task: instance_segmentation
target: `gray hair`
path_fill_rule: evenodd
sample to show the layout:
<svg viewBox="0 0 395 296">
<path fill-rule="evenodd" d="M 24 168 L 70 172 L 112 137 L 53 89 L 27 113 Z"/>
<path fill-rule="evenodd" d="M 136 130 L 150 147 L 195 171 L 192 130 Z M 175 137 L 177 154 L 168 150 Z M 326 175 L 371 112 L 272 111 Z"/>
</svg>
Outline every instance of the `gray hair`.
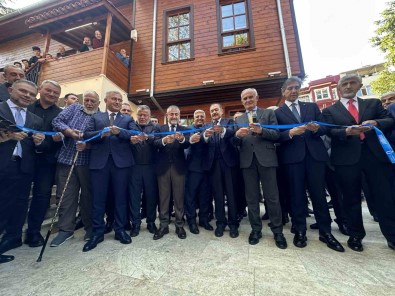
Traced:
<svg viewBox="0 0 395 296">
<path fill-rule="evenodd" d="M 166 113 L 170 112 L 168 111 L 172 109 L 177 109 L 180 114 L 180 110 L 179 107 L 175 105 L 172 105 L 168 107 L 166 111 Z"/>
<path fill-rule="evenodd" d="M 281 92 L 284 93 L 288 85 L 295 82 L 298 83 L 299 87 L 303 86 L 302 85 L 302 81 L 299 77 L 295 76 L 291 76 L 293 77 L 288 78 L 283 84 L 281 88 Z"/>
<path fill-rule="evenodd" d="M 21 80 L 17 80 L 12 84 L 12 88 L 13 88 L 17 85 L 21 83 L 24 83 L 29 85 L 35 88 L 37 92 L 37 88 L 36 84 L 35 84 L 32 82 L 28 80 L 24 79 L 19 79 Z"/>
<path fill-rule="evenodd" d="M 205 118 L 205 115 L 206 117 L 205 111 L 200 109 L 196 110 L 195 109 L 193 116 L 196 117 L 194 116 L 198 113 L 203 113 Z"/>
<path fill-rule="evenodd" d="M 40 88 L 44 86 L 44 85 L 48 83 L 51 84 L 56 87 L 60 89 L 61 89 L 61 87 L 59 83 L 53 80 L 45 80 L 41 83 Z"/>
<path fill-rule="evenodd" d="M 387 96 L 394 96 L 395 95 L 395 91 L 389 91 L 391 92 L 387 92 L 383 94 L 382 93 L 381 99 L 382 99 Z"/>
<path fill-rule="evenodd" d="M 100 98 L 98 94 L 93 90 L 88 90 L 84 92 L 83 96 L 84 98 L 87 94 L 91 94 L 93 95 L 99 100 Z"/>
<path fill-rule="evenodd" d="M 360 84 L 362 84 L 362 79 L 359 75 L 355 74 L 348 74 L 344 76 L 339 80 L 338 85 L 338 87 L 347 80 L 356 79 L 357 79 Z"/>
<path fill-rule="evenodd" d="M 113 94 L 117 94 L 121 96 L 122 98 L 122 94 L 118 91 L 107 91 L 105 97 L 106 98 L 112 95 Z"/>
<path fill-rule="evenodd" d="M 149 107 L 150 106 L 144 105 L 138 105 L 137 108 L 137 112 L 141 111 L 139 110 L 145 111 L 149 111 L 147 112 L 151 113 L 151 111 Z"/>
<path fill-rule="evenodd" d="M 5 66 L 3 71 L 5 74 L 11 69 L 17 69 L 21 70 L 21 68 L 15 65 L 8 65 L 6 66 Z"/>
<path fill-rule="evenodd" d="M 246 88 L 248 89 L 244 89 L 241 93 L 241 99 L 243 95 L 243 94 L 247 92 L 252 92 L 255 98 L 256 97 L 258 96 L 258 93 L 256 89 L 254 88 Z"/>
</svg>

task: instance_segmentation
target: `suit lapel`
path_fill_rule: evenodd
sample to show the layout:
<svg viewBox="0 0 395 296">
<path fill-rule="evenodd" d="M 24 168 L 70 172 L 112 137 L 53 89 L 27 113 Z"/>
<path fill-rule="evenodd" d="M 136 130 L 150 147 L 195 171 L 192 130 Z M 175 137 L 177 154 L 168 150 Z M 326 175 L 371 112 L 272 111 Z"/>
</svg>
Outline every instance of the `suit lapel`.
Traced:
<svg viewBox="0 0 395 296">
<path fill-rule="evenodd" d="M 7 103 L 4 103 L 3 106 L 4 107 L 0 109 L 0 114 L 6 119 L 10 121 L 15 124 L 16 123 L 14 117 L 10 108 Z"/>
<path fill-rule="evenodd" d="M 280 109 L 285 115 L 286 116 L 292 121 L 295 123 L 299 123 L 299 122 L 295 117 L 295 116 L 286 104 L 283 104 L 280 108 Z"/>
<path fill-rule="evenodd" d="M 124 116 L 119 112 L 118 112 L 116 116 L 114 121 L 114 125 L 118 125 L 122 120 Z"/>
<path fill-rule="evenodd" d="M 300 112 L 301 122 L 305 122 L 306 121 L 305 118 L 307 117 L 308 109 L 306 104 L 302 102 L 299 101 Z"/>
<path fill-rule="evenodd" d="M 359 115 L 359 122 L 360 124 L 363 120 L 362 119 L 367 107 L 367 103 L 363 99 L 357 98 L 358 102 L 359 111 L 358 109 Z"/>
<path fill-rule="evenodd" d="M 351 121 L 356 124 L 357 124 L 357 123 L 353 117 L 344 106 L 341 102 L 342 101 L 338 101 L 337 103 L 333 105 L 335 107 L 345 116 Z"/>
</svg>

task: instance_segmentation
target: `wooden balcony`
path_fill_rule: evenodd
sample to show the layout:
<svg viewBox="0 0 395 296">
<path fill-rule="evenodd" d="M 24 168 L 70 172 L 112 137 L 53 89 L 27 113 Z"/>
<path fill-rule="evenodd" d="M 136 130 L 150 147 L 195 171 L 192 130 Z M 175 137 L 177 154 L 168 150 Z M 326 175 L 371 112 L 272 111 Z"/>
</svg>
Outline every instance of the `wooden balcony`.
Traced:
<svg viewBox="0 0 395 296">
<path fill-rule="evenodd" d="M 127 93 L 128 77 L 128 68 L 116 57 L 115 53 L 111 51 L 107 51 L 107 56 L 104 47 L 86 52 L 79 53 L 55 60 L 44 63 L 41 68 L 39 81 L 41 82 L 48 79 L 54 80 L 61 84 L 68 82 L 80 81 L 86 79 L 96 77 L 102 74 L 104 75 L 123 90 Z"/>
</svg>

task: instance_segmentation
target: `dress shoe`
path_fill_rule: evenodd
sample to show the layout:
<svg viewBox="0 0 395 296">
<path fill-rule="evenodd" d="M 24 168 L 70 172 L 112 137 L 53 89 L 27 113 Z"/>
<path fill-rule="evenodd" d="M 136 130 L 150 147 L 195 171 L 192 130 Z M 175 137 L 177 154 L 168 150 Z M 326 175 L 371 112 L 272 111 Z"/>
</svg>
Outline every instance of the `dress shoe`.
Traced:
<svg viewBox="0 0 395 296">
<path fill-rule="evenodd" d="M 89 241 L 85 244 L 83 248 L 83 252 L 87 252 L 95 248 L 96 248 L 97 244 L 103 242 L 104 238 L 104 236 L 102 235 L 93 235 Z"/>
<path fill-rule="evenodd" d="M 262 220 L 269 220 L 269 216 L 267 212 L 262 216 Z"/>
<path fill-rule="evenodd" d="M 158 230 L 155 224 L 156 223 L 148 223 L 147 226 L 148 231 L 153 234 Z"/>
<path fill-rule="evenodd" d="M 362 239 L 355 237 L 350 237 L 347 242 L 348 247 L 353 250 L 358 252 L 362 252 L 363 250 Z"/>
<path fill-rule="evenodd" d="M 167 227 L 162 228 L 162 227 L 158 229 L 155 233 L 153 237 L 154 241 L 155 240 L 161 239 L 164 235 L 169 233 L 169 228 Z"/>
<path fill-rule="evenodd" d="M 278 248 L 282 249 L 286 249 L 287 247 L 287 243 L 285 238 L 283 234 L 281 233 L 275 233 L 274 236 L 275 243 Z"/>
<path fill-rule="evenodd" d="M 192 223 L 189 225 L 189 229 L 191 233 L 195 234 L 199 234 L 199 229 L 196 223 Z"/>
<path fill-rule="evenodd" d="M 118 240 L 123 244 L 128 244 L 132 243 L 131 237 L 125 232 L 127 231 L 118 231 L 120 232 L 116 232 L 115 235 L 114 239 L 117 240 Z"/>
<path fill-rule="evenodd" d="M 22 246 L 22 240 L 20 239 L 2 239 L 0 242 L 0 254 L 2 254 L 12 249 L 18 248 L 18 247 Z"/>
<path fill-rule="evenodd" d="M 230 227 L 230 231 L 229 234 L 231 238 L 237 238 L 239 236 L 239 232 L 237 227 Z"/>
<path fill-rule="evenodd" d="M 200 226 L 209 231 L 213 231 L 215 229 L 208 223 L 210 222 L 199 222 L 199 226 Z"/>
<path fill-rule="evenodd" d="M 133 225 L 131 229 L 130 234 L 131 237 L 135 237 L 139 235 L 140 229 L 140 225 Z"/>
<path fill-rule="evenodd" d="M 324 243 L 331 249 L 339 252 L 343 252 L 345 251 L 343 247 L 336 239 L 331 233 L 320 233 L 319 236 L 319 240 Z"/>
<path fill-rule="evenodd" d="M 262 232 L 260 231 L 252 231 L 249 236 L 249 239 L 248 240 L 250 245 L 255 245 L 259 243 L 259 239 L 262 238 Z"/>
<path fill-rule="evenodd" d="M 14 256 L 8 255 L 0 255 L 0 264 L 9 262 L 14 260 Z"/>
<path fill-rule="evenodd" d="M 393 250 L 395 251 L 395 242 L 389 242 L 388 240 L 387 244 L 388 242 L 388 247 Z"/>
<path fill-rule="evenodd" d="M 111 221 L 107 221 L 105 226 L 105 230 L 104 234 L 106 234 L 112 232 L 113 228 L 113 223 L 115 222 Z"/>
<path fill-rule="evenodd" d="M 334 219 L 334 220 L 338 225 L 339 231 L 344 235 L 349 236 L 349 232 L 346 224 L 342 222 L 337 219 Z"/>
<path fill-rule="evenodd" d="M 186 237 L 186 233 L 183 227 L 176 227 L 176 233 L 178 236 L 178 238 L 183 239 L 187 238 Z"/>
<path fill-rule="evenodd" d="M 296 232 L 293 241 L 293 243 L 296 247 L 301 248 L 307 247 L 305 246 L 307 245 L 306 243 L 307 239 L 305 233 L 301 232 Z"/>
<path fill-rule="evenodd" d="M 215 236 L 218 237 L 222 237 L 224 233 L 224 228 L 226 227 L 222 226 L 217 226 L 217 228 L 215 230 Z"/>
<path fill-rule="evenodd" d="M 310 229 L 317 230 L 319 229 L 318 223 L 314 223 L 310 225 Z"/>
<path fill-rule="evenodd" d="M 44 239 L 40 233 L 38 232 L 39 233 L 28 234 L 27 233 L 26 238 L 24 242 L 24 243 L 29 245 L 29 247 L 39 247 L 43 245 L 44 243 Z"/>
</svg>

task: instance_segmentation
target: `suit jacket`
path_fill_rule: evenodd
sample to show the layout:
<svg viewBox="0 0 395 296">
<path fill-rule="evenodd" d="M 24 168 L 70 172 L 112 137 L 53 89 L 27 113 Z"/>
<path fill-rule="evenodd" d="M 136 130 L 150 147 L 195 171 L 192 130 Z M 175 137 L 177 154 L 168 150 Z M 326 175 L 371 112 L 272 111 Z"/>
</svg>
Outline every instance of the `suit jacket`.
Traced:
<svg viewBox="0 0 395 296">
<path fill-rule="evenodd" d="M 12 85 L 7 82 L 5 82 L 0 84 L 0 102 L 4 102 L 10 98 L 10 94 L 8 90 L 8 86 L 9 87 Z"/>
<path fill-rule="evenodd" d="M 281 144 L 278 150 L 279 162 L 283 164 L 299 163 L 305 159 L 306 149 L 315 160 L 324 162 L 328 160 L 328 155 L 324 144 L 320 136 L 324 135 L 327 129 L 325 127 L 321 126 L 319 130 L 315 133 L 308 131 L 301 135 L 295 135 L 291 140 L 289 136 L 290 129 L 281 131 L 279 141 Z M 317 121 L 321 121 L 321 113 L 318 107 L 315 103 L 299 102 L 300 112 L 302 122 Z M 279 125 L 294 124 L 298 122 L 294 115 L 287 105 L 285 104 L 274 111 Z"/>
<path fill-rule="evenodd" d="M 322 113 L 324 121 L 328 123 L 346 126 L 360 124 L 364 121 L 369 120 L 376 120 L 378 125 L 377 127 L 385 133 L 393 127 L 394 119 L 390 118 L 387 111 L 382 106 L 380 100 L 374 99 L 362 99 L 358 98 L 359 112 L 359 119 L 357 123 L 340 101 L 329 107 L 324 109 Z M 331 128 L 328 134 L 332 138 L 331 159 L 332 165 L 351 165 L 355 164 L 360 160 L 361 154 L 361 142 L 359 136 L 346 136 L 346 128 L 341 127 Z M 380 162 L 390 162 L 379 142 L 374 130 L 366 131 L 364 142 Z"/>
<path fill-rule="evenodd" d="M 154 145 L 154 142 L 157 137 L 149 135 L 147 140 L 143 142 L 140 142 L 136 144 L 132 144 L 132 151 L 136 164 L 143 165 L 150 165 L 156 163 L 156 159 L 157 149 Z M 136 123 L 136 130 L 149 134 L 153 132 L 159 132 L 159 126 L 150 123 L 145 126 L 141 126 Z"/>
<path fill-rule="evenodd" d="M 190 146 L 189 139 L 189 135 L 184 133 L 185 140 L 182 144 L 178 140 L 174 140 L 174 142 L 163 146 L 162 141 L 163 136 L 158 137 L 154 142 L 154 146 L 158 149 L 157 159 L 157 163 L 156 170 L 158 175 L 164 174 L 170 167 L 173 164 L 178 173 L 183 174 L 186 172 L 186 161 L 184 153 L 184 149 L 186 149 Z M 160 126 L 159 129 L 160 132 L 169 132 L 169 126 L 166 124 Z M 187 128 L 179 125 L 177 125 L 176 131 L 188 130 Z"/>
<path fill-rule="evenodd" d="M 36 147 L 31 137 L 27 137 L 21 141 L 22 150 L 22 154 L 21 167 L 22 172 L 31 174 L 34 172 L 35 164 L 35 159 L 36 155 L 35 151 Z M 0 170 L 4 169 L 7 165 L 12 155 L 18 141 L 12 140 L 0 143 Z M 26 114 L 25 127 L 27 127 L 36 130 L 42 130 L 43 120 L 27 110 Z M 0 102 L 0 116 L 14 123 L 15 123 L 15 120 L 11 110 L 6 102 Z"/>
<path fill-rule="evenodd" d="M 221 156 L 225 163 L 229 167 L 233 167 L 238 166 L 238 152 L 235 146 L 232 144 L 231 139 L 233 138 L 235 131 L 233 127 L 226 127 L 226 131 L 224 137 L 220 139 L 219 145 Z M 203 164 L 203 170 L 211 170 L 212 166 L 214 162 L 216 145 L 215 137 L 213 136 L 209 138 L 208 143 L 206 143 L 206 159 Z M 219 124 L 225 126 L 234 124 L 234 119 L 221 118 Z M 213 124 L 212 122 L 206 126 L 212 128 Z"/>
<path fill-rule="evenodd" d="M 186 156 L 188 169 L 189 171 L 198 172 L 202 173 L 204 171 L 203 168 L 203 161 L 206 151 L 206 145 L 202 134 L 201 132 L 201 137 L 199 142 L 190 145 L 190 146 L 186 151 Z M 197 128 L 197 127 L 193 125 L 188 128 L 192 129 Z M 207 127 L 209 126 L 205 126 L 203 127 Z"/>
<path fill-rule="evenodd" d="M 240 168 L 248 168 L 251 166 L 254 153 L 260 165 L 266 167 L 277 167 L 278 165 L 276 150 L 274 143 L 279 139 L 279 131 L 276 129 L 267 129 L 263 128 L 262 134 L 252 135 L 248 135 L 241 138 L 233 137 L 233 143 L 239 147 L 240 157 Z M 257 108 L 256 114 L 257 116 L 257 122 L 261 124 L 266 124 L 277 125 L 277 120 L 273 110 Z M 236 124 L 249 124 L 248 114 L 246 113 L 236 119 Z"/>
<path fill-rule="evenodd" d="M 134 163 L 133 155 L 131 150 L 130 141 L 130 133 L 126 131 L 122 130 L 119 134 L 101 138 L 101 136 L 91 141 L 91 149 L 89 165 L 89 169 L 103 169 L 108 161 L 108 157 L 111 155 L 116 166 L 116 167 L 121 168 L 131 167 Z M 109 126 L 110 124 L 108 112 L 97 112 L 88 120 L 86 131 L 84 134 L 84 139 L 87 139 L 95 135 L 104 128 Z M 135 129 L 134 121 L 130 116 L 121 114 L 119 111 L 114 121 L 114 125 L 127 130 Z"/>
</svg>

